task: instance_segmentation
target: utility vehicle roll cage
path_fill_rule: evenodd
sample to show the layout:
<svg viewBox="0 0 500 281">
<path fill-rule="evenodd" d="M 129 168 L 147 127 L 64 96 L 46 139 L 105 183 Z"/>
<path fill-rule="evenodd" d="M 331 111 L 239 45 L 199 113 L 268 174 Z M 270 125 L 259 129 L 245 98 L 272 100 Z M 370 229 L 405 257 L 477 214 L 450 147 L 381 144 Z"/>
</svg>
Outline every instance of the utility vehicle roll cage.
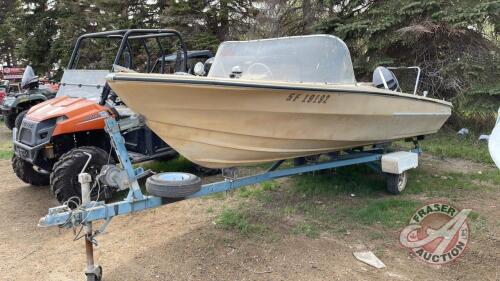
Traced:
<svg viewBox="0 0 500 281">
<path fill-rule="evenodd" d="M 129 43 L 129 39 L 140 39 L 145 50 L 147 58 L 147 72 L 151 72 L 154 65 L 151 60 L 152 60 L 151 51 L 147 44 L 146 39 L 150 38 L 154 38 L 160 51 L 159 58 L 161 58 L 161 73 L 164 73 L 165 69 L 165 58 L 166 54 L 164 46 L 161 43 L 160 38 L 167 37 L 175 37 L 179 39 L 179 42 L 182 49 L 182 61 L 180 71 L 185 72 L 187 69 L 187 49 L 184 41 L 181 35 L 178 31 L 171 29 L 128 29 L 124 30 L 118 30 L 84 34 L 80 36 L 77 40 L 68 65 L 68 69 L 75 69 L 78 64 L 80 57 L 80 48 L 83 40 L 87 39 L 98 38 L 121 39 L 121 42 L 114 60 L 111 70 L 112 72 L 114 65 L 120 65 L 120 61 L 126 49 L 131 58 L 132 56 L 132 49 Z M 110 89 L 107 83 L 102 92 L 100 104 L 104 105 L 110 93 Z M 130 59 L 130 65 L 126 67 L 133 68 L 133 61 Z"/>
</svg>

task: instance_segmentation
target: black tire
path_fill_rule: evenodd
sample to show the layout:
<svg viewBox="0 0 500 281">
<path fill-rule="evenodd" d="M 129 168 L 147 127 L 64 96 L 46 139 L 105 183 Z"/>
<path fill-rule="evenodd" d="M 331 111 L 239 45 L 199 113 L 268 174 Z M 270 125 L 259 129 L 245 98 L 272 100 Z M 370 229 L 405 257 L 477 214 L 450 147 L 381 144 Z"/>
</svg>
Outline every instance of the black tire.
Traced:
<svg viewBox="0 0 500 281">
<path fill-rule="evenodd" d="M 24 182 L 30 184 L 34 186 L 45 186 L 49 185 L 50 181 L 49 174 L 40 172 L 35 169 L 33 165 L 29 162 L 24 160 L 16 155 L 13 155 L 11 161 L 13 169 L 18 178 Z"/>
<path fill-rule="evenodd" d="M 7 128 L 11 130 L 14 128 L 16 119 L 17 118 L 17 114 L 15 113 L 5 113 L 3 114 L 4 120 L 4 122 Z"/>
<path fill-rule="evenodd" d="M 28 111 L 29 110 L 25 110 L 23 111 L 17 115 L 16 119 L 15 120 L 15 128 L 19 129 L 22 123 L 22 121 L 27 113 Z"/>
<path fill-rule="evenodd" d="M 208 168 L 195 164 L 193 164 L 196 175 L 203 176 L 211 176 L 219 174 L 221 170 L 219 169 Z"/>
<path fill-rule="evenodd" d="M 293 161 L 295 167 L 301 166 L 307 164 L 307 161 L 305 157 L 297 157 L 299 158 L 294 158 Z"/>
<path fill-rule="evenodd" d="M 386 176 L 387 185 L 387 189 L 391 194 L 398 195 L 405 189 L 407 182 L 408 178 L 406 170 L 405 172 L 404 172 L 400 174 L 391 174 L 387 173 Z"/>
<path fill-rule="evenodd" d="M 313 163 L 318 162 L 321 155 L 311 155 L 309 156 L 294 158 L 293 161 L 295 167 L 296 167 L 308 164 L 309 163 Z"/>
<path fill-rule="evenodd" d="M 159 197 L 170 198 L 183 198 L 192 194 L 200 190 L 201 188 L 201 179 L 197 176 L 187 173 L 181 173 L 175 172 L 171 173 L 167 172 L 154 175 L 148 178 L 146 182 L 146 190 L 151 194 Z M 169 177 L 175 177 L 178 179 L 166 179 L 167 175 Z"/>
<path fill-rule="evenodd" d="M 91 175 L 93 181 L 100 172 L 103 165 L 114 162 L 113 158 L 105 151 L 97 147 L 88 146 L 73 149 L 62 155 L 60 159 L 54 164 L 53 170 L 50 176 L 50 188 L 59 202 L 62 203 L 68 202 L 68 206 L 71 208 L 76 208 L 81 200 L 81 186 L 78 180 L 78 175 L 82 170 L 89 157 L 86 153 L 93 155 L 85 171 Z M 97 188 L 93 188 L 91 192 L 91 200 L 102 200 L 105 194 L 104 190 Z"/>
</svg>

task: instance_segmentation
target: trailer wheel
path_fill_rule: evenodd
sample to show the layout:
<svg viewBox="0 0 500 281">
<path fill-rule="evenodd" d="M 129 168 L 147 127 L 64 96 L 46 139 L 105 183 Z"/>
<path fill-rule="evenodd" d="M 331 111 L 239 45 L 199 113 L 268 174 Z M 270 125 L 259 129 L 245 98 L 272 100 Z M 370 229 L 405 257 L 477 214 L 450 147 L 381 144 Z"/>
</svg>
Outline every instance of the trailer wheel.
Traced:
<svg viewBox="0 0 500 281">
<path fill-rule="evenodd" d="M 25 110 L 23 111 L 17 115 L 16 119 L 15 120 L 15 128 L 20 128 L 23 120 L 28 111 L 29 110 Z"/>
<path fill-rule="evenodd" d="M 11 163 L 14 171 L 18 178 L 24 182 L 30 184 L 34 186 L 45 186 L 49 185 L 49 174 L 41 172 L 35 169 L 35 167 L 29 162 L 15 155 L 12 156 Z"/>
<path fill-rule="evenodd" d="M 386 175 L 387 179 L 387 189 L 391 194 L 398 195 L 405 189 L 407 182 L 408 176 L 406 171 L 400 174 L 393 174 L 387 173 Z"/>
<path fill-rule="evenodd" d="M 13 129 L 15 125 L 15 121 L 17 117 L 17 114 L 15 113 L 3 113 L 4 122 L 7 128 L 11 130 Z"/>
<path fill-rule="evenodd" d="M 81 186 L 78 180 L 78 174 L 81 172 L 89 158 L 88 153 L 92 156 L 85 171 L 91 175 L 93 181 L 100 172 L 103 165 L 114 162 L 113 158 L 105 151 L 97 147 L 88 146 L 73 149 L 62 155 L 62 156 L 54 165 L 53 171 L 50 176 L 50 187 L 59 202 L 62 203 L 68 202 L 68 206 L 71 208 L 75 208 L 81 203 Z M 104 189 L 94 188 L 91 191 L 91 200 L 102 200 L 105 194 Z"/>
<path fill-rule="evenodd" d="M 192 194 L 200 190 L 201 188 L 201 179 L 193 174 L 176 172 L 167 172 L 154 175 L 148 178 L 146 182 L 146 190 L 151 194 L 159 197 L 170 198 L 183 198 Z"/>
</svg>

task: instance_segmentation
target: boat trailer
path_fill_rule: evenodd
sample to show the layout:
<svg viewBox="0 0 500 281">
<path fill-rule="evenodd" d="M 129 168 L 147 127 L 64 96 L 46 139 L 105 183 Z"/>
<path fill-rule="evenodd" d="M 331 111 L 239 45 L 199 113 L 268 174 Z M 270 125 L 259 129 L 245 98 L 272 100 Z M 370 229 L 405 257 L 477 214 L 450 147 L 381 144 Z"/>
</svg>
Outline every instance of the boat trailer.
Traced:
<svg viewBox="0 0 500 281">
<path fill-rule="evenodd" d="M 82 204 L 75 209 L 70 209 L 67 204 L 49 209 L 48 214 L 39 221 L 39 227 L 57 226 L 67 228 L 74 228 L 81 227 L 75 239 L 84 238 L 87 257 L 87 267 L 85 273 L 88 281 L 97 281 L 102 279 L 102 267 L 94 265 L 93 246 L 97 245 L 96 236 L 104 232 L 112 218 L 116 216 L 134 213 L 187 199 L 200 197 L 215 193 L 227 191 L 270 180 L 310 172 L 361 164 L 366 164 L 370 167 L 387 175 L 388 185 L 388 190 L 392 193 L 398 194 L 405 188 L 407 180 L 407 170 L 418 167 L 418 156 L 421 152 L 416 141 L 414 150 L 386 153 L 381 147 L 366 151 L 351 151 L 327 161 L 286 168 L 279 169 L 284 160 L 277 161 L 267 171 L 254 175 L 242 177 L 237 177 L 233 169 L 223 170 L 224 180 L 212 183 L 200 185 L 199 190 L 187 196 L 180 198 L 168 198 L 143 194 L 137 180 L 150 174 L 142 168 L 134 168 L 130 162 L 123 138 L 117 123 L 113 118 L 107 118 L 105 130 L 110 136 L 112 145 L 120 161 L 120 165 L 105 165 L 91 187 L 92 177 L 83 169 L 78 177 L 82 191 Z M 129 189 L 126 199 L 111 204 L 100 201 L 91 201 L 91 189 L 98 187 L 100 192 L 101 184 L 114 186 L 117 191 Z M 183 173 L 164 173 L 170 175 L 169 180 L 182 179 Z M 100 228 L 94 231 L 91 223 L 98 220 L 105 220 Z"/>
</svg>

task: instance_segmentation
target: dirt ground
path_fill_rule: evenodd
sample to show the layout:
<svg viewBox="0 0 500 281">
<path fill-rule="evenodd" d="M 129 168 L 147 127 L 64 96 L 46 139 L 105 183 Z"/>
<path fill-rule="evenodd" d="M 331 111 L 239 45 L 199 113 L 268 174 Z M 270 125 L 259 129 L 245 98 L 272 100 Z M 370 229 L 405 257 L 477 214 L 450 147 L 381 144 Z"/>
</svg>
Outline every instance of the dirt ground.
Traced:
<svg viewBox="0 0 500 281">
<path fill-rule="evenodd" d="M 472 239 L 464 256 L 451 265 L 440 267 L 431 267 L 413 258 L 398 243 L 398 231 L 388 232 L 389 239 L 369 242 L 365 233 L 355 232 L 342 236 L 323 233 L 317 240 L 288 233 L 275 240 L 249 238 L 238 233 L 217 228 L 214 224 L 215 214 L 233 198 L 219 199 L 198 199 L 186 201 L 131 215 L 114 218 L 106 233 L 98 237 L 99 244 L 95 252 L 97 262 L 104 267 L 104 280 L 500 280 L 500 190 L 473 197 L 474 208 L 485 217 L 488 223 L 487 230 Z M 0 222 L 0 280 L 82 280 L 85 263 L 84 241 L 73 241 L 73 231 L 37 227 L 38 219 L 45 215 L 48 208 L 58 205 L 46 187 L 33 187 L 20 182 L 12 172 L 9 160 L 0 160 Z M 352 252 L 363 249 L 371 249 L 375 247 L 382 250 L 381 258 L 388 268 L 378 270 L 354 260 Z M 457 204 L 469 205 L 468 198 L 464 198 Z M 457 166 L 475 167 L 471 164 L 463 163 Z M 206 212 L 210 207 L 215 212 Z"/>
</svg>

